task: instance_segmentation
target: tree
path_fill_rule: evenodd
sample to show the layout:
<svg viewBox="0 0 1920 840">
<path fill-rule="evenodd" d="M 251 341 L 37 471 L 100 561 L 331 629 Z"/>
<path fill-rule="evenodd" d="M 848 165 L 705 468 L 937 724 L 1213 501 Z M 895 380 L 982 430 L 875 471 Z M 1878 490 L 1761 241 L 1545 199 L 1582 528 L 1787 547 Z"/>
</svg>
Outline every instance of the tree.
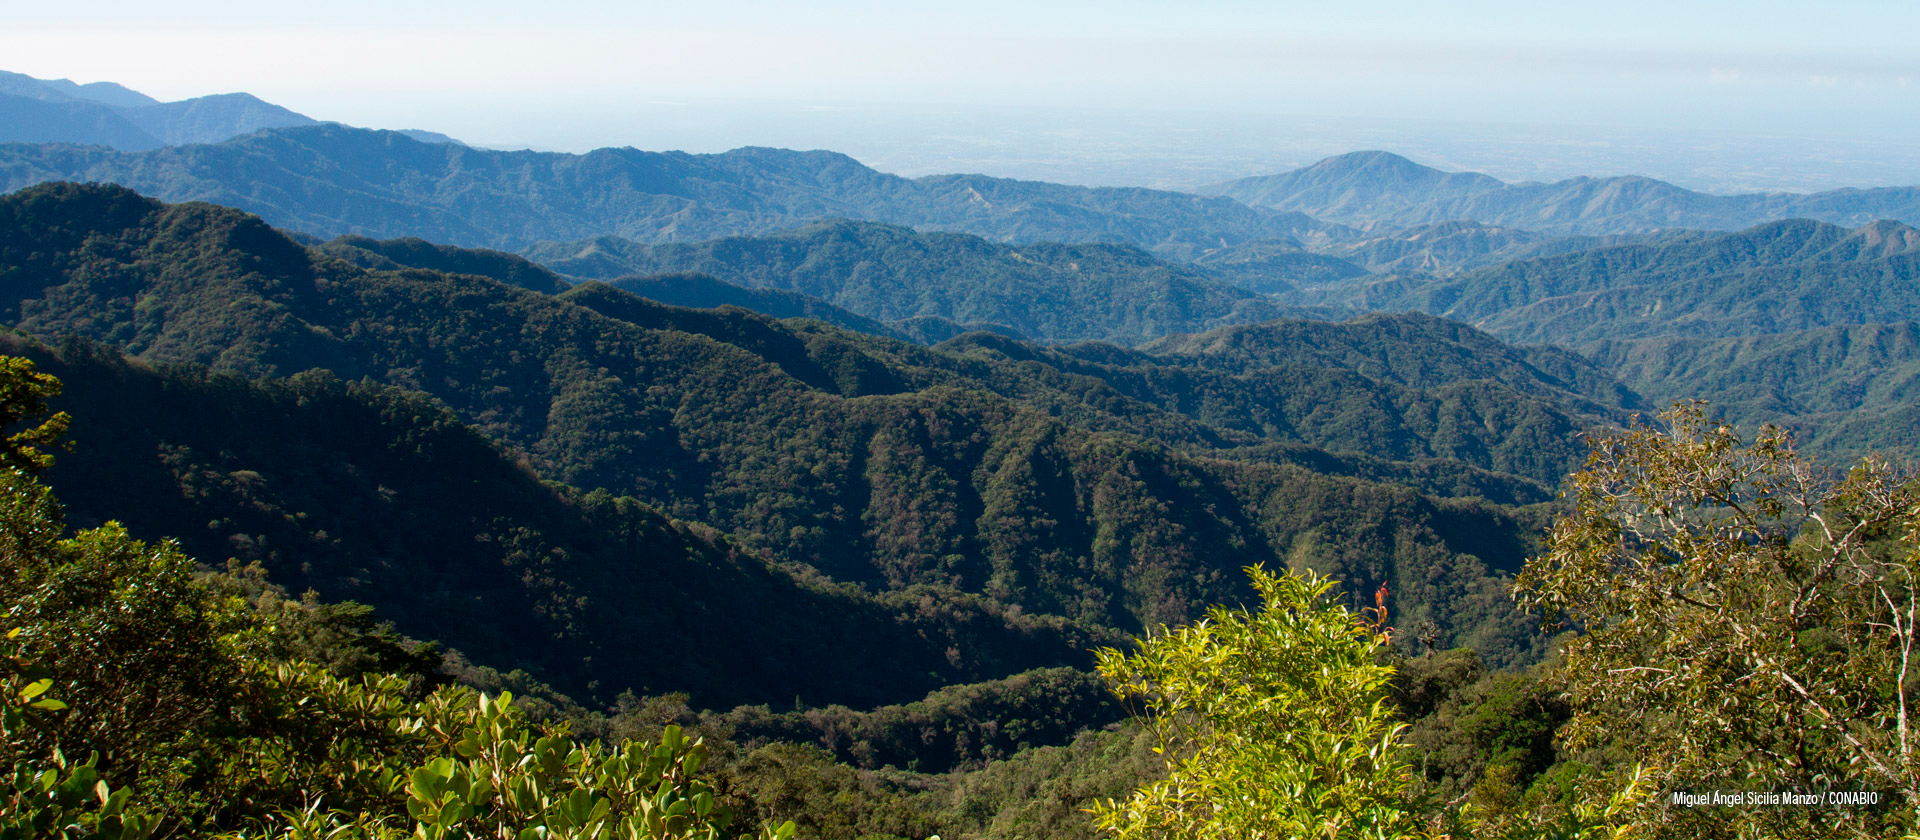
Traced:
<svg viewBox="0 0 1920 840">
<path fill-rule="evenodd" d="M 1168 778 L 1144 786 L 1125 802 L 1110 800 L 1096 809 L 1096 822 L 1115 838 L 1191 838 L 1404 837 L 1418 832 L 1417 814 L 1405 794 L 1409 779 L 1386 694 L 1392 669 L 1379 663 L 1376 652 L 1386 641 L 1386 631 L 1324 598 L 1334 582 L 1309 574 L 1272 575 L 1256 565 L 1248 569 L 1262 604 L 1256 611 L 1214 607 L 1203 621 L 1178 629 L 1164 629 L 1129 655 L 1109 648 L 1098 653 L 1100 672 L 1123 698 L 1142 698 L 1169 765 Z"/>
<path fill-rule="evenodd" d="M 49 374 L 37 371 L 32 361 L 21 357 L 0 356 L 0 434 L 7 435 L 0 447 L 0 466 L 36 472 L 52 464 L 52 455 L 46 450 L 58 447 L 71 419 L 65 412 L 56 413 L 37 423 L 30 423 L 18 431 L 7 433 L 16 425 L 44 415 L 48 412 L 47 400 L 60 394 L 60 380 Z"/>
<path fill-rule="evenodd" d="M 1567 644 L 1562 678 L 1574 715 L 1562 737 L 1572 749 L 1611 746 L 1656 759 L 1651 778 L 1665 790 L 1870 788 L 1886 792 L 1902 804 L 1891 810 L 1776 808 L 1641 808 L 1631 818 L 1656 837 L 1731 834 L 1724 822 L 1765 836 L 1888 836 L 1911 823 L 1920 798 L 1913 727 L 1915 620 L 1920 611 L 1913 583 L 1920 556 L 1920 491 L 1883 462 L 1866 460 L 1843 475 L 1829 473 L 1797 456 L 1786 433 L 1770 427 L 1744 443 L 1732 428 L 1709 420 L 1704 405 L 1685 402 L 1660 415 L 1666 430 L 1641 425 L 1593 439 L 1587 467 L 1572 478 L 1573 509 L 1554 524 L 1545 554 L 1528 563 L 1515 585 L 1522 602 L 1583 632 Z"/>
</svg>

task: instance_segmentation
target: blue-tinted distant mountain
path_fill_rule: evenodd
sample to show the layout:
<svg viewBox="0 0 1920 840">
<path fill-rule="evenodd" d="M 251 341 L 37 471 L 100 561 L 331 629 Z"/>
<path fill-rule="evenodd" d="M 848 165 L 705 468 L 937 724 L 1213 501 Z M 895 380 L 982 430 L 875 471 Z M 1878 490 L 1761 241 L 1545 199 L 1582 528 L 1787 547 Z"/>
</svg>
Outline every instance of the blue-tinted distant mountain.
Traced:
<svg viewBox="0 0 1920 840">
<path fill-rule="evenodd" d="M 1881 218 L 1920 223 L 1920 187 L 1845 189 L 1811 194 L 1765 193 L 1724 196 L 1700 193 L 1640 176 L 1582 177 L 1551 183 L 1505 183 L 1478 173 L 1446 173 L 1385 152 L 1357 152 L 1331 158 L 1289 173 L 1235 180 L 1200 188 L 1203 193 L 1231 197 L 1252 205 L 1311 214 L 1319 218 L 1353 224 L 1381 222 L 1405 227 L 1462 219 L 1556 235 L 1637 233 L 1680 228 L 1730 230 L 1788 218 L 1809 218 L 1853 228 Z"/>
<path fill-rule="evenodd" d="M 215 143 L 263 129 L 317 124 L 313 119 L 245 93 L 230 93 L 199 97 L 138 108 L 123 109 L 123 113 L 132 121 L 167 144 Z"/>
<path fill-rule="evenodd" d="M 1443 280 L 1403 277 L 1358 285 L 1319 302 L 1344 303 L 1369 309 L 1426 311 L 1472 324 L 1510 341 L 1547 341 L 1572 346 L 1600 340 L 1675 335 L 1726 337 L 1779 333 L 1839 325 L 1920 320 L 1920 231 L 1897 222 L 1881 221 L 1852 230 L 1810 220 L 1788 220 L 1725 234 L 1690 234 L 1651 242 L 1520 261 Z"/>
<path fill-rule="evenodd" d="M 1658 234 L 1594 236 L 1558 236 L 1513 228 L 1493 226 L 1466 220 L 1456 220 L 1374 233 L 1361 239 L 1325 246 L 1325 256 L 1344 258 L 1368 271 L 1385 274 L 1419 273 L 1442 277 L 1516 260 L 1570 253 L 1640 240 Z"/>
<path fill-rule="evenodd" d="M 323 235 L 358 234 L 382 239 L 415 236 L 442 243 L 517 251 L 542 240 L 568 242 L 610 234 L 652 244 L 771 232 L 823 218 L 848 217 L 975 234 L 1007 242 L 1055 241 L 1128 243 L 1180 260 L 1251 240 L 1323 242 L 1350 238 L 1358 233 L 1297 214 L 1248 207 L 1232 200 L 1145 189 L 1091 188 L 963 175 L 910 179 L 879 173 L 840 153 L 751 148 L 709 155 L 604 148 L 583 155 L 492 150 L 419 142 L 398 133 L 320 125 L 269 131 L 209 146 L 175 147 L 137 153 L 55 146 L 0 149 L 0 189 L 11 190 L 48 180 L 109 181 L 167 200 L 207 200 L 255 212 L 276 226 Z"/>
<path fill-rule="evenodd" d="M 1325 218 L 1363 221 L 1396 220 L 1410 207 L 1496 189 L 1506 186 L 1497 179 L 1477 173 L 1451 173 L 1418 164 L 1403 157 L 1383 151 L 1360 151 L 1329 158 L 1307 167 L 1285 173 L 1239 179 L 1202 188 L 1204 193 L 1230 196 L 1251 205 L 1277 207 L 1315 207 L 1316 211 L 1301 211 Z"/>
<path fill-rule="evenodd" d="M 817 297 L 866 317 L 891 322 L 930 315 L 960 324 L 997 324 L 1048 342 L 1096 339 L 1131 343 L 1169 334 L 1281 317 L 1295 311 L 1257 294 L 1232 286 L 1193 264 L 1163 261 L 1131 245 L 1039 243 L 1014 246 L 964 234 L 916 231 L 903 226 L 835 219 L 768 236 L 725 238 L 701 243 L 645 245 L 611 237 L 565 245 L 550 243 L 528 250 L 529 257 L 572 276 L 610 278 L 626 274 L 698 272 L 748 287 L 783 289 Z"/>
<path fill-rule="evenodd" d="M 84 143 L 105 145 L 128 150 L 155 149 L 165 144 L 116 110 L 91 102 L 42 98 L 0 93 L 0 143 Z"/>
<path fill-rule="evenodd" d="M 420 142 L 432 144 L 453 144 L 466 145 L 460 141 L 442 133 L 418 129 L 402 129 L 395 132 Z"/>
<path fill-rule="evenodd" d="M 1287 294 L 1299 288 L 1326 284 L 1368 275 L 1367 269 L 1340 257 L 1310 252 L 1291 242 L 1271 241 L 1254 241 L 1216 250 L 1194 260 L 1218 277 L 1240 287 L 1263 294 Z"/>
<path fill-rule="evenodd" d="M 111 82 L 98 82 L 81 85 L 66 79 L 43 80 L 22 74 L 0 71 L 0 93 L 56 101 L 84 100 L 115 107 L 134 108 L 160 104 L 158 100 Z"/>
<path fill-rule="evenodd" d="M 267 128 L 315 124 L 313 119 L 243 93 L 220 94 L 164 103 L 119 85 L 103 82 L 80 85 L 67 80 L 39 80 L 23 74 L 0 72 L 0 142 L 97 144 L 127 151 L 143 151 L 166 145 L 218 142 Z"/>
</svg>

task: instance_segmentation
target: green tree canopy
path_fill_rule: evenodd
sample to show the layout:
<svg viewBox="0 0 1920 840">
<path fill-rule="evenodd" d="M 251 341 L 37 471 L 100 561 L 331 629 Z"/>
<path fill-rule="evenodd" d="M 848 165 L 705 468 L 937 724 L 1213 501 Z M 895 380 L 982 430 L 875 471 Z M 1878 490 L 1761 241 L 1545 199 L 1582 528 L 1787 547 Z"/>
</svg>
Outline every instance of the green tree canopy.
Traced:
<svg viewBox="0 0 1920 840">
<path fill-rule="evenodd" d="M 1883 810 L 1767 808 L 1729 809 L 1644 808 L 1632 815 L 1653 836 L 1696 836 L 1733 829 L 1768 836 L 1890 836 L 1911 825 L 1920 797 L 1920 766 L 1910 711 L 1914 705 L 1915 571 L 1920 565 L 1920 488 L 1882 462 L 1865 461 L 1844 475 L 1830 474 L 1797 455 L 1785 433 L 1769 428 L 1747 443 L 1730 426 L 1712 422 L 1701 404 L 1686 402 L 1661 415 L 1665 430 L 1642 425 L 1594 440 L 1587 468 L 1572 478 L 1573 510 L 1555 524 L 1546 553 L 1529 564 L 1516 584 L 1524 602 L 1585 632 L 1568 643 L 1562 676 L 1575 713 L 1563 737 L 1575 748 L 1609 745 L 1652 758 L 1652 779 L 1666 790 L 1869 789 L 1890 793 L 1899 805 Z"/>
<path fill-rule="evenodd" d="M 1115 838 L 1192 838 L 1401 837 L 1416 831 L 1418 816 L 1404 795 L 1410 778 L 1396 738 L 1400 729 L 1385 696 L 1392 669 L 1379 663 L 1375 652 L 1387 641 L 1384 630 L 1326 599 L 1334 583 L 1309 573 L 1274 575 L 1257 566 L 1248 569 L 1262 603 L 1257 610 L 1214 608 L 1205 620 L 1177 630 L 1164 630 L 1127 655 L 1111 649 L 1100 652 L 1100 670 L 1122 697 L 1144 700 L 1171 770 L 1167 778 L 1144 786 L 1125 802 L 1109 801 L 1097 810 L 1096 821 Z"/>
</svg>

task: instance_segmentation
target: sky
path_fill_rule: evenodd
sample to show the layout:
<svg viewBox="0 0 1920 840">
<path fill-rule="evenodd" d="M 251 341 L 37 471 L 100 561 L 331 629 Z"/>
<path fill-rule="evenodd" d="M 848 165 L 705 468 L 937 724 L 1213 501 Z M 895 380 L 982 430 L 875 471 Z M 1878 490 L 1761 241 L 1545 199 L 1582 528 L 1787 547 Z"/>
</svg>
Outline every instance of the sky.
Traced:
<svg viewBox="0 0 1920 840">
<path fill-rule="evenodd" d="M 897 170 L 951 163 L 1082 171 L 1078 181 L 1192 179 L 1300 162 L 1365 141 L 1397 141 L 1418 160 L 1479 166 L 1503 177 L 1567 174 L 1578 167 L 1664 169 L 1722 186 L 1791 181 L 1796 160 L 1846 158 L 1800 166 L 1802 186 L 1920 178 L 1920 64 L 1920 2 L 1880 0 L 1556 3 L 1479 0 L 1350 3 L 985 0 L 963 4 L 717 0 L 706 2 L 335 2 L 328 4 L 171 0 L 167 3 L 75 0 L 13 8 L 0 35 L 0 68 L 46 78 L 119 82 L 165 100 L 241 89 L 311 116 L 373 127 L 435 129 L 477 144 L 578 151 L 608 145 L 716 151 L 741 145 L 838 144 L 861 159 L 890 161 Z M 1739 160 L 1704 160 L 1730 144 L 1745 150 Z"/>
</svg>

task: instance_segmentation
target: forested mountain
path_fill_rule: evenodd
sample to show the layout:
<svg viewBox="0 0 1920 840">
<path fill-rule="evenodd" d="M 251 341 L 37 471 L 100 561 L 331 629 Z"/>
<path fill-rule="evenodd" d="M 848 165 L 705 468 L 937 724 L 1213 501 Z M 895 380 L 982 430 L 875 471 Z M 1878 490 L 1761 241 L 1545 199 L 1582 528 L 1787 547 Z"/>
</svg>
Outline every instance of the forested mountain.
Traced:
<svg viewBox="0 0 1920 840">
<path fill-rule="evenodd" d="M 1356 224 L 1380 222 L 1411 227 L 1459 219 L 1550 234 L 1599 235 L 1677 229 L 1738 229 L 1776 220 L 1808 218 L 1853 228 L 1883 218 L 1920 224 L 1920 187 L 1843 189 L 1811 194 L 1769 193 L 1723 196 L 1695 192 L 1665 182 L 1637 176 L 1580 177 L 1552 183 L 1506 183 L 1482 174 L 1443 172 L 1382 151 L 1342 154 L 1292 172 L 1234 180 L 1201 188 L 1204 194 L 1227 196 L 1255 206 L 1307 213 L 1317 218 Z"/>
<path fill-rule="evenodd" d="M 1920 275 L 1920 232 L 1898 222 L 1877 222 L 1852 230 L 1806 220 L 1788 220 L 1727 234 L 1685 236 L 1512 263 L 1443 280 L 1397 278 L 1323 290 L 1326 300 L 1369 309 L 1415 309 L 1465 321 L 1511 341 L 1548 341 L 1568 346 L 1605 339 L 1677 334 L 1722 337 L 1788 332 L 1832 325 L 1904 321 L 1920 317 L 1920 299 L 1913 280 Z"/>
<path fill-rule="evenodd" d="M 1546 397 L 1594 417 L 1647 408 L 1639 397 L 1585 357 L 1553 346 L 1512 346 L 1456 321 L 1414 314 L 1390 315 L 1374 314 L 1339 324 L 1316 321 L 1284 321 L 1221 329 L 1206 334 L 1171 336 L 1139 348 L 1161 362 L 1239 373 L 1282 367 L 1319 367 L 1349 370 L 1375 380 L 1413 388 L 1443 388 L 1466 382 L 1490 382 L 1520 392 Z"/>
<path fill-rule="evenodd" d="M 514 286 L 544 293 L 559 293 L 571 283 L 561 276 L 518 255 L 483 249 L 464 249 L 430 243 L 417 238 L 378 240 L 350 235 L 336 238 L 319 246 L 317 250 L 365 268 L 380 270 L 414 268 L 487 277 Z"/>
<path fill-rule="evenodd" d="M 1383 274 L 1426 274 L 1447 278 L 1465 271 L 1523 259 L 1549 256 L 1626 243 L 1643 237 L 1622 235 L 1606 236 L 1555 236 L 1517 229 L 1485 225 L 1470 221 L 1454 220 L 1374 233 L 1360 239 L 1325 246 L 1325 256 L 1344 258 L 1371 272 Z"/>
<path fill-rule="evenodd" d="M 1257 293 L 1283 296 L 1302 286 L 1313 286 L 1366 276 L 1369 270 L 1345 259 L 1308 251 L 1293 242 L 1263 240 L 1243 243 L 1211 252 L 1195 259 L 1195 264 L 1202 266 L 1217 278 Z"/>
<path fill-rule="evenodd" d="M 575 241 L 611 235 L 647 243 L 692 241 L 773 231 L 824 218 L 847 217 L 974 234 L 1006 242 L 1060 241 L 1129 243 L 1178 260 L 1251 239 L 1325 241 L 1351 237 L 1350 230 L 1293 213 L 1251 208 L 1228 199 L 1134 188 L 1089 188 L 960 174 L 911 179 L 879 173 L 839 153 L 747 148 L 710 156 L 604 148 L 583 155 L 497 151 L 419 142 L 400 133 L 318 125 L 272 131 L 219 144 L 129 152 L 55 145 L 0 147 L 0 191 L 52 180 L 109 181 L 170 201 L 207 200 L 257 213 L 273 225 L 323 236 L 418 237 L 439 243 L 517 251 L 542 241 Z"/>
<path fill-rule="evenodd" d="M 608 702 L 621 691 L 686 691 L 704 704 L 789 703 L 796 697 L 860 705 L 911 700 L 944 685 L 995 677 L 1039 666 L 1081 662 L 1087 639 L 1054 622 L 1023 620 L 944 593 L 881 600 L 855 589 L 795 578 L 703 527 L 671 519 L 641 502 L 542 482 L 523 459 L 470 429 L 427 395 L 363 382 L 345 383 L 325 370 L 260 382 L 190 367 L 143 365 L 100 347 L 72 343 L 59 354 L 14 337 L 1 350 L 35 359 L 66 386 L 55 406 L 77 418 L 72 444 L 49 476 L 77 527 L 120 519 L 139 537 L 176 537 L 191 554 L 217 564 L 224 557 L 265 566 L 272 580 L 296 593 L 314 588 L 332 600 L 356 598 L 414 638 L 448 640 L 469 658 L 504 671 L 523 670 L 584 700 Z M 843 638 L 872 639 L 855 652 L 836 644 Z"/>
<path fill-rule="evenodd" d="M 1544 494 L 1484 469 L 1524 471 L 1547 482 L 1579 457 L 1571 433 L 1599 418 L 1548 394 L 1502 383 L 1406 379 L 1406 386 L 1335 368 L 1257 364 L 1240 373 L 1158 363 L 1107 344 L 1064 351 L 978 336 L 933 350 L 808 321 L 778 322 L 737 309 L 698 311 L 662 306 L 600 284 L 580 284 L 556 298 L 473 276 L 420 270 L 370 271 L 298 245 L 249 215 L 205 204 L 163 205 L 117 188 L 50 185 L 0 199 L 0 289 L 14 302 L 4 316 L 35 336 L 79 335 L 116 344 L 145 359 L 195 362 L 255 377 L 317 368 L 431 394 L 480 430 L 525 451 L 539 471 L 579 487 L 631 495 L 677 519 L 707 523 L 805 573 L 914 597 L 934 612 L 976 600 L 1065 619 L 1089 633 L 1136 630 L 1242 596 L 1240 565 L 1304 563 L 1345 578 L 1359 592 L 1390 580 L 1408 619 L 1432 618 L 1444 635 L 1508 662 L 1531 655 L 1539 640 L 1501 594 L 1498 576 L 1523 557 L 1533 515 L 1471 499 L 1451 500 L 1299 466 L 1360 462 L 1413 485 L 1539 498 Z M 1531 419 L 1511 429 L 1500 418 Z"/>
<path fill-rule="evenodd" d="M 1479 173 L 1442 171 L 1385 151 L 1357 151 L 1328 158 L 1307 167 L 1274 175 L 1248 177 L 1201 187 L 1201 193 L 1231 196 L 1249 205 L 1311 207 L 1318 212 L 1300 211 L 1330 219 L 1346 219 L 1361 223 L 1387 221 L 1403 225 L 1410 210 L 1429 203 L 1443 202 L 1504 187 L 1503 181 Z M 1444 221 L 1458 216 L 1422 221 Z"/>
<path fill-rule="evenodd" d="M 650 276 L 621 278 L 618 287 L 647 299 L 674 306 L 708 309 L 724 306 L 736 306 L 776 318 L 808 318 L 823 321 L 848 330 L 933 345 L 957 334 L 943 335 L 933 341 L 901 330 L 913 328 L 910 323 L 895 327 L 835 306 L 820 298 L 787 290 L 771 288 L 751 288 L 724 282 L 709 275 L 696 273 L 669 273 Z M 960 325 L 946 322 L 955 329 L 964 332 Z"/>
<path fill-rule="evenodd" d="M 930 316 L 957 322 L 1002 324 L 1028 337 L 1052 340 L 1100 339 L 1132 343 L 1171 333 L 1278 317 L 1291 311 L 1251 291 L 1230 286 L 1192 265 L 1162 261 L 1137 248 L 1123 245 L 1001 244 L 967 234 L 917 232 L 909 227 L 835 219 L 768 236 L 726 238 L 702 243 L 647 245 L 609 238 L 568 245 L 542 245 L 528 251 L 529 256 L 561 272 L 580 277 L 615 278 L 622 274 L 703 273 L 748 287 L 780 289 L 813 296 L 863 316 L 887 322 Z"/>
<path fill-rule="evenodd" d="M 67 80 L 43 80 L 0 70 L 0 143 L 63 143 L 104 145 L 127 151 L 144 151 L 167 145 L 219 142 L 266 128 L 313 125 L 313 119 L 243 93 L 220 94 L 164 103 L 113 83 L 75 84 Z"/>
<path fill-rule="evenodd" d="M 1824 451 L 1854 457 L 1873 451 L 1910 457 L 1920 451 L 1920 325 L 1911 322 L 1832 326 L 1779 334 L 1710 338 L 1681 335 L 1597 342 L 1587 348 L 1588 355 L 1656 402 L 1711 396 L 1714 409 L 1732 421 L 1751 426 L 1769 422 L 1793 428 L 1802 440 Z"/>
</svg>

